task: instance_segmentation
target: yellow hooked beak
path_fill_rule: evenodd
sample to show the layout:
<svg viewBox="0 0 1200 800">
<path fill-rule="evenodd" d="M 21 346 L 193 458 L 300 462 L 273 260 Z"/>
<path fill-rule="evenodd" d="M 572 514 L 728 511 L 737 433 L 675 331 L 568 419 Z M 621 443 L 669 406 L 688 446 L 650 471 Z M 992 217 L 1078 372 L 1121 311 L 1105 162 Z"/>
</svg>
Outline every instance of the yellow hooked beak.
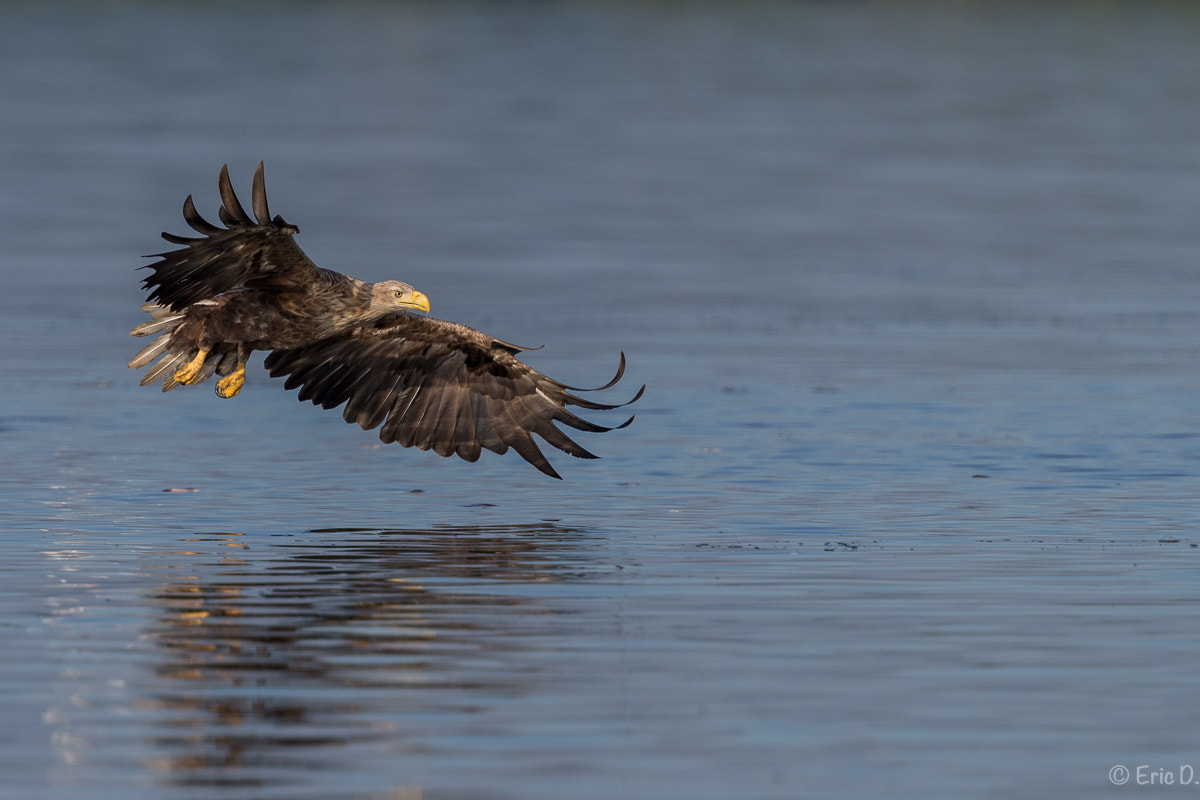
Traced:
<svg viewBox="0 0 1200 800">
<path fill-rule="evenodd" d="M 413 289 L 412 291 L 403 293 L 396 298 L 396 304 L 401 307 L 422 311 L 427 313 L 432 309 L 428 297 L 423 293 Z"/>
</svg>

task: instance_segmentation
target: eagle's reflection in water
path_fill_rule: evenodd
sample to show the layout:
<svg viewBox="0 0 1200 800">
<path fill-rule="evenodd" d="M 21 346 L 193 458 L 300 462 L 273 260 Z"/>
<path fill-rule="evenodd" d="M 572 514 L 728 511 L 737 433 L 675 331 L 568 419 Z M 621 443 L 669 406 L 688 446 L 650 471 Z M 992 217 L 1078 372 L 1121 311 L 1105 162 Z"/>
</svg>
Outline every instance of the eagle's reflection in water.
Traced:
<svg viewBox="0 0 1200 800">
<path fill-rule="evenodd" d="M 162 653 L 143 709 L 157 718 L 153 766 L 175 785 L 267 786 L 311 781 L 313 770 L 336 768 L 342 774 L 358 745 L 401 753 L 432 747 L 429 740 L 451 741 L 456 722 L 485 712 L 491 703 L 528 694 L 539 681 L 538 653 L 568 622 L 553 604 L 556 592 L 529 584 L 560 584 L 595 571 L 584 531 L 543 524 L 422 530 L 326 529 L 281 539 L 264 558 L 239 547 L 239 534 L 206 534 L 203 539 L 233 546 L 223 559 L 156 587 L 150 599 L 161 612 L 146 632 Z"/>
</svg>

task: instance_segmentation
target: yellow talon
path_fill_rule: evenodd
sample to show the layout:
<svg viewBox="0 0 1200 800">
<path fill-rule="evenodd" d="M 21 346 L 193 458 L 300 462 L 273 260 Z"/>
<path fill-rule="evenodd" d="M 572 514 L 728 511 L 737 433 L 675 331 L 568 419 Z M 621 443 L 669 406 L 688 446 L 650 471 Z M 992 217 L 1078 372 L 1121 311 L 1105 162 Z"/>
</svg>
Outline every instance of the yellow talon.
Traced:
<svg viewBox="0 0 1200 800">
<path fill-rule="evenodd" d="M 186 385 L 194 382 L 198 376 L 203 366 L 209 351 L 204 349 L 200 349 L 194 359 L 182 367 L 174 373 L 173 378 L 176 382 Z"/>
<path fill-rule="evenodd" d="M 227 399 L 234 397 L 239 393 L 245 382 L 245 362 L 240 362 L 234 372 L 218 381 L 216 388 L 216 393 L 220 396 Z"/>
</svg>

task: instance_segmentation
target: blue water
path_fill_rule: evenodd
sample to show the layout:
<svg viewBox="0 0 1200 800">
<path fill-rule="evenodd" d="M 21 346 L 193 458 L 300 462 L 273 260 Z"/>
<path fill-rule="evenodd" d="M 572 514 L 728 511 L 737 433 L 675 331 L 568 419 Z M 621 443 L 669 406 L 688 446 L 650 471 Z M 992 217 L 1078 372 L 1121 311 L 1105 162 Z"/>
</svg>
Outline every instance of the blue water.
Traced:
<svg viewBox="0 0 1200 800">
<path fill-rule="evenodd" d="M 1200 768 L 1200 636 L 1200 378 L 1200 225 L 1200 19 L 1185 4 L 958 6 L 954 4 L 283 4 L 260 6 L 137 3 L 11 4 L 0 32 L 0 513 L 0 691 L 0 796 L 20 799 L 257 798 L 378 800 L 507 798 L 1094 797 L 1137 792 L 1137 770 Z M 370 280 L 404 279 L 431 296 L 434 313 L 530 347 L 531 365 L 574 386 L 602 384 L 625 351 L 630 370 L 613 401 L 648 383 L 631 428 L 583 441 L 601 460 L 551 459 L 567 480 L 550 481 L 511 454 L 470 464 L 392 447 L 287 393 L 255 363 L 241 396 L 225 402 L 204 387 L 161 394 L 123 366 L 136 350 L 141 255 L 163 249 L 158 231 L 185 232 L 178 209 L 187 193 L 212 218 L 222 163 L 242 193 L 263 159 L 272 210 L 301 227 L 300 243 L 318 263 Z M 1116 764 L 1133 771 L 1121 787 L 1108 777 Z"/>
</svg>

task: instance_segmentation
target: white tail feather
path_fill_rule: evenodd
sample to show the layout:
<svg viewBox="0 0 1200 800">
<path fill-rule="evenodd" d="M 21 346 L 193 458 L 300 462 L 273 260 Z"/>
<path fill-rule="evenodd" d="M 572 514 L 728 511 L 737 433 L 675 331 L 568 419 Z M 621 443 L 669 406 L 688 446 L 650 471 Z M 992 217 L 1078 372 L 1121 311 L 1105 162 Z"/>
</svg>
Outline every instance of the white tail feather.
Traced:
<svg viewBox="0 0 1200 800">
<path fill-rule="evenodd" d="M 143 386 L 153 382 L 166 373 L 167 377 L 162 390 L 166 391 L 178 384 L 174 382 L 172 377 L 176 371 L 188 361 L 186 354 L 178 353 L 168 353 L 144 375 L 140 382 Z M 168 387 L 168 383 L 173 384 Z"/>
<path fill-rule="evenodd" d="M 153 334 L 162 330 L 177 321 L 183 319 L 183 315 L 174 315 L 164 318 L 151 320 L 140 324 L 130 331 L 131 335 L 141 337 Z"/>
<path fill-rule="evenodd" d="M 137 369 L 143 367 L 151 362 L 163 353 L 169 350 L 171 342 L 171 335 L 163 335 L 155 340 L 140 351 L 136 355 L 128 364 L 128 368 Z"/>
</svg>

